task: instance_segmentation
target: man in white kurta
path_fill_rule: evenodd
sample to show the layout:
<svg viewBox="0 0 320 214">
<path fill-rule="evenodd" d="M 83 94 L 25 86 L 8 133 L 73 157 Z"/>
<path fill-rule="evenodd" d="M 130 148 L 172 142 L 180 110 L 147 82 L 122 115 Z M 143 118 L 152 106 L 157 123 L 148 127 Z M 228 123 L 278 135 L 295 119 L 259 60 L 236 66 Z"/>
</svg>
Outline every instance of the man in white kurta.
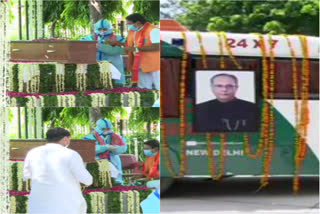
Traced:
<svg viewBox="0 0 320 214">
<path fill-rule="evenodd" d="M 92 184 L 92 177 L 85 167 L 82 158 L 76 151 L 66 148 L 70 143 L 70 134 L 67 130 L 60 128 L 49 129 L 47 133 L 47 144 L 33 149 L 29 151 L 25 159 L 24 170 L 24 178 L 30 178 L 32 183 L 28 204 L 28 213 L 49 214 L 85 214 L 87 209 L 86 202 L 82 194 L 80 186 L 80 182 L 88 186 Z"/>
</svg>

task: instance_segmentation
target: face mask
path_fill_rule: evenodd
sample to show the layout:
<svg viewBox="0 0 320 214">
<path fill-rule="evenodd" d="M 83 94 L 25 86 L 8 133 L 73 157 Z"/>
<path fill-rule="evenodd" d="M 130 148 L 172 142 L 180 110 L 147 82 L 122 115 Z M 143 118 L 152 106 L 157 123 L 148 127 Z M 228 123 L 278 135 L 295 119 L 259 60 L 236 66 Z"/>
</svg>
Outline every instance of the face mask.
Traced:
<svg viewBox="0 0 320 214">
<path fill-rule="evenodd" d="M 110 30 L 106 30 L 108 31 L 99 32 L 99 34 L 100 36 L 104 36 L 112 34 L 112 31 Z"/>
<path fill-rule="evenodd" d="M 153 153 L 152 150 L 144 150 L 144 154 L 147 156 L 153 156 L 157 154 L 158 153 Z"/>
<path fill-rule="evenodd" d="M 112 131 L 105 131 L 104 130 L 103 135 L 108 135 L 114 132 Z"/>
<path fill-rule="evenodd" d="M 139 29 L 134 26 L 134 24 L 129 24 L 128 27 L 130 30 L 138 31 Z"/>
</svg>

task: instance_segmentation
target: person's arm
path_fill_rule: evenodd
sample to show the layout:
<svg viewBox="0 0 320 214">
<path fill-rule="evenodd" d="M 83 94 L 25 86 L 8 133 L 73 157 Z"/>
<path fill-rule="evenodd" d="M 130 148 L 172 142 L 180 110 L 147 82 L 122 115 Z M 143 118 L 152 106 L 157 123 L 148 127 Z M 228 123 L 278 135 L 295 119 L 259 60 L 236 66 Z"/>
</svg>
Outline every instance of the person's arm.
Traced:
<svg viewBox="0 0 320 214">
<path fill-rule="evenodd" d="M 95 146 L 95 150 L 96 154 L 104 153 L 105 152 L 109 150 L 110 150 L 110 145 L 106 145 L 108 144 L 104 145 L 97 145 Z"/>
<path fill-rule="evenodd" d="M 70 169 L 75 178 L 80 182 L 86 185 L 87 186 L 91 185 L 93 181 L 93 179 L 91 175 L 87 170 L 84 165 L 84 163 L 80 155 L 76 152 L 75 151 L 72 155 L 72 157 L 70 163 Z"/>
<path fill-rule="evenodd" d="M 30 179 L 32 178 L 31 165 L 29 155 L 30 157 L 30 153 L 28 153 L 24 161 L 23 176 L 23 180 L 26 181 L 26 179 Z"/>
<path fill-rule="evenodd" d="M 99 43 L 98 45 L 98 49 L 96 49 L 100 52 L 102 52 L 109 55 L 124 55 L 125 53 L 124 49 L 122 47 L 118 46 L 114 46 L 106 44 Z"/>
</svg>

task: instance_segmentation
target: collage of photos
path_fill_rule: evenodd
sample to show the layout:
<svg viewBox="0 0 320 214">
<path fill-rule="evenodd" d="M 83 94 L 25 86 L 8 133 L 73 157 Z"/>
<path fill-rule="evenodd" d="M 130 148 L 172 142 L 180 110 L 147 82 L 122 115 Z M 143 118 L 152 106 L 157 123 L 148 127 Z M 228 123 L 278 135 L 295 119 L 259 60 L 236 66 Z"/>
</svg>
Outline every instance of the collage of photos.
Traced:
<svg viewBox="0 0 320 214">
<path fill-rule="evenodd" d="M 319 0 L 47 0 L 0 0 L 0 214 L 90 214 L 128 213 L 138 214 L 319 214 L 319 162 L 320 158 L 319 75 Z"/>
</svg>

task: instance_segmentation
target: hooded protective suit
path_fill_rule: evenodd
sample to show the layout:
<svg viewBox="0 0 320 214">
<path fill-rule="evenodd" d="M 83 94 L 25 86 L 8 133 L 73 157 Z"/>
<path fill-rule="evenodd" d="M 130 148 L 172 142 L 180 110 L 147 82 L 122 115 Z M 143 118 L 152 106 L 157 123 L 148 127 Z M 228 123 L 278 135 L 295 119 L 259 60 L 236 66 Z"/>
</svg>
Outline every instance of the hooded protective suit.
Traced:
<svg viewBox="0 0 320 214">
<path fill-rule="evenodd" d="M 122 137 L 114 133 L 112 129 L 113 128 L 112 123 L 109 121 L 105 119 L 99 119 L 96 123 L 96 127 L 94 132 L 88 135 L 83 138 L 85 140 L 97 140 L 95 148 L 96 152 L 96 159 L 98 160 L 103 159 L 107 159 L 119 170 L 121 174 L 116 178 L 116 181 L 122 184 L 123 183 L 122 176 L 122 165 L 121 160 L 119 155 L 126 152 L 127 150 L 127 146 L 125 138 Z M 105 143 L 105 145 L 101 145 L 101 144 L 97 138 L 98 138 L 102 139 Z M 102 131 L 107 128 L 111 129 L 108 133 L 106 133 Z"/>
<path fill-rule="evenodd" d="M 97 61 L 108 61 L 114 65 L 119 71 L 121 74 L 121 79 L 115 81 L 117 85 L 118 84 L 124 85 L 125 83 L 124 67 L 122 57 L 123 56 L 120 56 L 125 54 L 124 49 L 118 46 L 112 46 L 104 43 L 105 40 L 115 40 L 121 42 L 125 42 L 125 38 L 113 34 L 113 29 L 109 21 L 102 19 L 97 22 L 94 26 L 94 35 L 89 35 L 85 37 L 81 38 L 81 41 L 98 41 L 97 57 Z M 109 29 L 106 32 L 102 33 L 98 29 L 103 28 Z"/>
</svg>

